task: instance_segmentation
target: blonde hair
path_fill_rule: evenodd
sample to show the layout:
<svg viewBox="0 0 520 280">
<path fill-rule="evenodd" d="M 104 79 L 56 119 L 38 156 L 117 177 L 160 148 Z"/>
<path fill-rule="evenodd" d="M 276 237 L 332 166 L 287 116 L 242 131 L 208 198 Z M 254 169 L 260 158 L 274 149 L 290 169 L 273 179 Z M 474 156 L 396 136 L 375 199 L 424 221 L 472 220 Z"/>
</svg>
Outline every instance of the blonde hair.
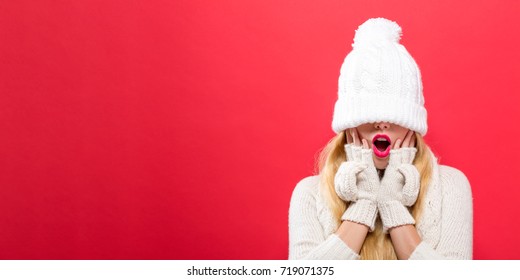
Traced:
<svg viewBox="0 0 520 280">
<path fill-rule="evenodd" d="M 331 211 L 334 218 L 341 225 L 341 216 L 347 208 L 349 203 L 342 200 L 337 196 L 334 187 L 334 177 L 339 167 L 347 158 L 344 148 L 346 141 L 346 136 L 344 131 L 332 138 L 322 150 L 316 163 L 316 168 L 320 176 L 320 192 L 326 203 Z M 417 153 L 413 162 L 420 174 L 420 189 L 417 201 L 412 207 L 412 215 L 416 222 L 419 221 L 423 207 L 424 200 L 427 189 L 432 176 L 432 171 L 430 149 L 420 134 L 415 132 Z M 369 232 L 361 248 L 360 253 L 361 259 L 368 259 L 372 260 L 383 259 L 397 259 L 389 234 L 382 233 L 382 225 L 379 216 L 376 221 L 376 226 L 373 232 Z"/>
</svg>

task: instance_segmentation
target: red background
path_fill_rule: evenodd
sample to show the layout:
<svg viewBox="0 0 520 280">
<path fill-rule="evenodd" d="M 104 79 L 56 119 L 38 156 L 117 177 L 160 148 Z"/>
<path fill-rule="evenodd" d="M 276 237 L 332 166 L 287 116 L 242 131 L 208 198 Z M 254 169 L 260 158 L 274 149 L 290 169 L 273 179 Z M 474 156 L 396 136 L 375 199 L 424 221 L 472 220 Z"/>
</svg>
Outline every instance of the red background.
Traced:
<svg viewBox="0 0 520 280">
<path fill-rule="evenodd" d="M 444 164 L 461 169 L 471 181 L 474 198 L 474 258 L 479 259 L 520 259 L 520 242 L 518 238 L 520 152 L 516 145 L 519 135 L 519 1 L 396 1 L 100 1 L 1 1 L 0 17 L 0 259 L 286 259 L 288 254 L 288 209 L 291 192 L 299 180 L 312 174 L 315 155 L 333 135 L 331 124 L 340 65 L 350 49 L 355 29 L 368 18 L 382 16 L 396 21 L 404 28 L 402 41 L 421 67 L 429 126 L 426 140 Z"/>
</svg>

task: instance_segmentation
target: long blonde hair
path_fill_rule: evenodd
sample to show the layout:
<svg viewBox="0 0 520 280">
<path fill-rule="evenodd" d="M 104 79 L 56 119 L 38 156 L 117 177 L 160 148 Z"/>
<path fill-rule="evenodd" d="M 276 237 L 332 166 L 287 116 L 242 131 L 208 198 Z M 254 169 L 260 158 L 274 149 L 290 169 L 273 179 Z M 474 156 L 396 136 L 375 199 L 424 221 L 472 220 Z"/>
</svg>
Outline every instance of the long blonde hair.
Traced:
<svg viewBox="0 0 520 280">
<path fill-rule="evenodd" d="M 334 177 L 339 167 L 347 158 L 344 148 L 346 141 L 346 136 L 344 131 L 332 138 L 322 150 L 316 163 L 316 168 L 320 176 L 320 190 L 321 194 L 332 213 L 335 220 L 340 224 L 342 215 L 348 206 L 348 202 L 341 200 L 337 195 L 334 188 Z M 417 153 L 413 162 L 420 174 L 420 189 L 417 201 L 412 207 L 412 215 L 416 222 L 419 221 L 423 207 L 424 200 L 427 189 L 432 176 L 432 171 L 430 149 L 420 134 L 415 132 Z M 397 259 L 389 234 L 383 234 L 381 221 L 378 216 L 376 222 L 376 226 L 374 232 L 369 232 L 361 248 L 360 255 L 362 259 L 369 259 L 373 260 L 382 259 Z"/>
</svg>

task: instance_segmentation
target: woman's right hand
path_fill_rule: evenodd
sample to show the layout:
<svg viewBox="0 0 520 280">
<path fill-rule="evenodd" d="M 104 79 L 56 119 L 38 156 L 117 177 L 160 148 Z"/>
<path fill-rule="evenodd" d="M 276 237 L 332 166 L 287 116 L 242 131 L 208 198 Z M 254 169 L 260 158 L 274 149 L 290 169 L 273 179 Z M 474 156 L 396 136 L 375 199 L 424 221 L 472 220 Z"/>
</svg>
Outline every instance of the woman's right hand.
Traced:
<svg viewBox="0 0 520 280">
<path fill-rule="evenodd" d="M 334 180 L 336 193 L 342 200 L 352 202 L 342 217 L 342 220 L 347 220 L 367 225 L 372 232 L 374 228 L 377 212 L 376 193 L 379 187 L 379 177 L 373 161 L 372 151 L 368 146 L 367 140 L 359 138 L 357 130 L 354 128 L 346 131 L 347 135 L 347 143 L 344 148 L 347 154 L 347 160 L 341 164 L 335 176 Z"/>
</svg>

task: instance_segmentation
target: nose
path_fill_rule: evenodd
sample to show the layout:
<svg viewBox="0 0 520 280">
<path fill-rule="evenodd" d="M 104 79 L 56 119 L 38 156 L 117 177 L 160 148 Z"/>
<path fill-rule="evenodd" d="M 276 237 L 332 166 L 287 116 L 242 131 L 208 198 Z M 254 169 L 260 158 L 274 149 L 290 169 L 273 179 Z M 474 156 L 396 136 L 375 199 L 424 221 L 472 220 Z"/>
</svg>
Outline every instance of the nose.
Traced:
<svg viewBox="0 0 520 280">
<path fill-rule="evenodd" d="M 375 123 L 375 128 L 379 130 L 388 129 L 390 128 L 390 123 L 386 122 L 379 122 Z"/>
</svg>

